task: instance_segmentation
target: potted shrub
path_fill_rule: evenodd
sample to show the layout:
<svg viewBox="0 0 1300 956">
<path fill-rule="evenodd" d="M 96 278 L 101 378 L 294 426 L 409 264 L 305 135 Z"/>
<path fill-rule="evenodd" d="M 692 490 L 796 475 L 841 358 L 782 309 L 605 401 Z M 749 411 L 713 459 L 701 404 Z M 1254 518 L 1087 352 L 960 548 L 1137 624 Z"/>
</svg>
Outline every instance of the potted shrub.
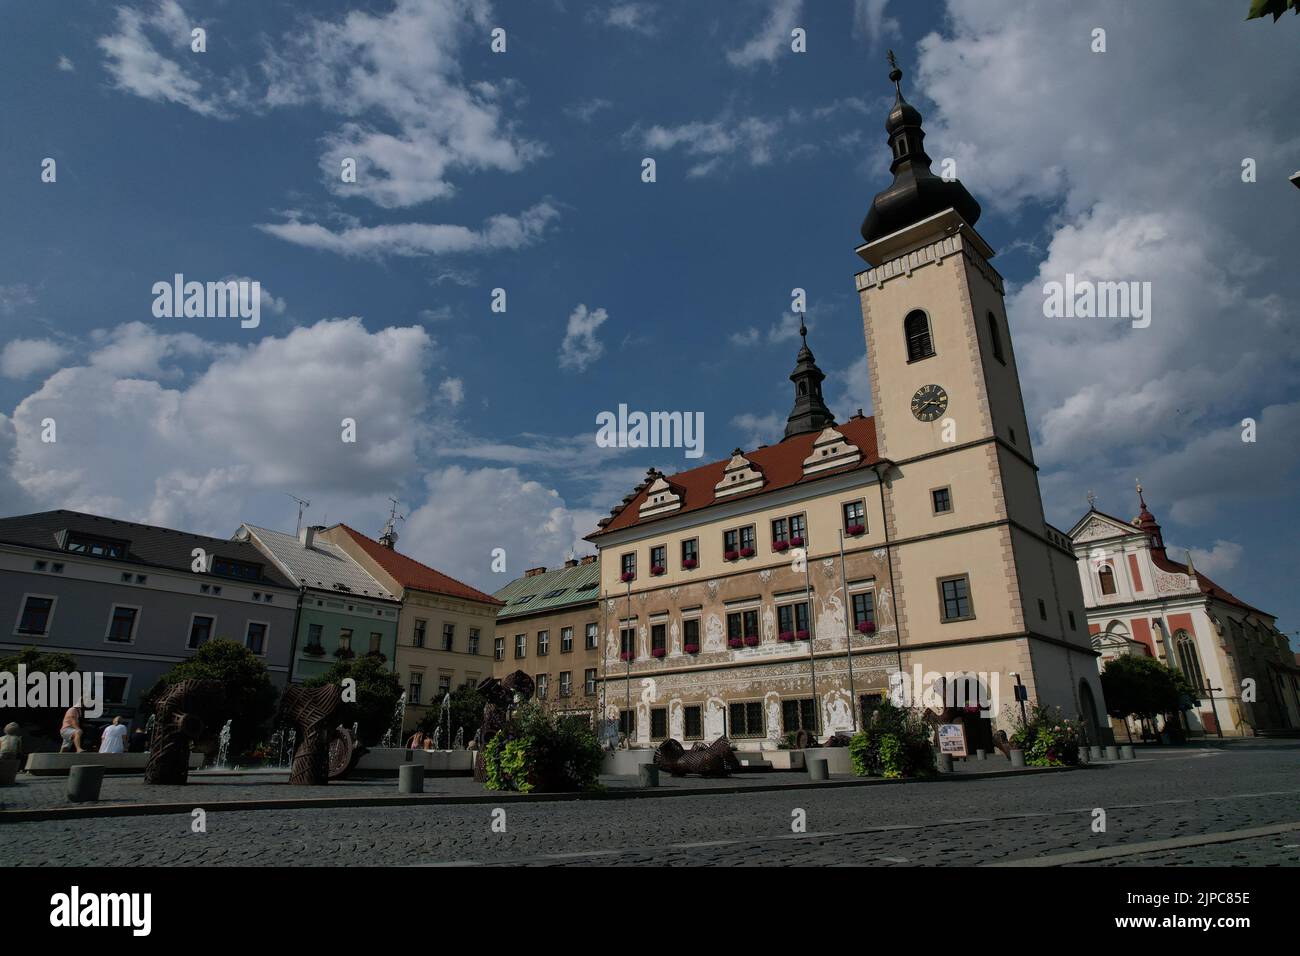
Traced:
<svg viewBox="0 0 1300 956">
<path fill-rule="evenodd" d="M 790 539 L 790 546 L 795 547 L 802 547 L 804 543 L 804 539 L 800 536 L 796 535 Z"/>
<path fill-rule="evenodd" d="M 760 642 L 760 637 L 756 634 L 749 634 L 745 636 L 744 642 L 746 645 L 751 647 L 758 646 Z"/>
<path fill-rule="evenodd" d="M 751 557 L 755 554 L 755 550 L 750 547 L 745 547 L 740 549 L 739 556 L 743 558 L 747 558 Z"/>
<path fill-rule="evenodd" d="M 809 632 L 805 629 L 801 629 L 796 631 L 796 639 L 801 641 L 809 639 Z"/>
<path fill-rule="evenodd" d="M 865 531 L 865 525 L 861 524 L 853 524 L 846 528 L 846 533 L 851 536 L 857 536 L 863 534 Z"/>
<path fill-rule="evenodd" d="M 772 546 L 774 551 L 779 552 L 785 552 L 790 546 L 790 542 L 783 539 L 774 541 Z"/>
<path fill-rule="evenodd" d="M 743 646 L 743 639 L 739 637 L 728 637 L 728 647 L 734 649 L 739 648 Z"/>
<path fill-rule="evenodd" d="M 698 654 L 700 650 L 700 645 L 693 643 L 689 643 L 684 646 L 684 653 L 692 655 Z"/>
<path fill-rule="evenodd" d="M 632 581 L 635 577 L 634 572 L 623 572 L 620 579 L 623 583 L 627 583 Z"/>
<path fill-rule="evenodd" d="M 867 634 L 872 633 L 877 629 L 873 621 L 868 620 L 860 622 L 857 626 L 858 633 Z"/>
<path fill-rule="evenodd" d="M 694 569 L 697 565 L 697 560 L 689 558 L 682 561 L 682 568 L 686 570 Z"/>
<path fill-rule="evenodd" d="M 666 656 L 666 648 L 662 647 L 656 647 L 651 649 L 651 656 L 655 658 L 662 658 Z"/>
<path fill-rule="evenodd" d="M 778 636 L 779 640 L 788 643 L 795 641 L 795 635 L 793 631 L 787 631 L 781 631 Z"/>
<path fill-rule="evenodd" d="M 733 550 L 724 552 L 724 561 L 734 561 L 738 559 L 740 555 L 740 552 Z"/>
<path fill-rule="evenodd" d="M 651 566 L 650 572 L 652 576 L 659 576 L 664 574 L 666 569 L 664 567 L 659 565 Z"/>
</svg>

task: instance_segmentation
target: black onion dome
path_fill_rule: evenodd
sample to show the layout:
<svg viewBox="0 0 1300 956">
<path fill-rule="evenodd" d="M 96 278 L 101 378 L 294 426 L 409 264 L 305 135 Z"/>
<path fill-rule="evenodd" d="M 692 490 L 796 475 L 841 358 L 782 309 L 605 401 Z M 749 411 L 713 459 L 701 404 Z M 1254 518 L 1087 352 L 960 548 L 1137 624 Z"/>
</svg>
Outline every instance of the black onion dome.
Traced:
<svg viewBox="0 0 1300 956">
<path fill-rule="evenodd" d="M 862 238 L 869 243 L 950 208 L 955 209 L 969 225 L 974 225 L 981 213 L 980 205 L 958 180 L 946 181 L 930 171 L 932 161 L 924 149 L 921 113 L 904 99 L 899 85 L 903 74 L 897 67 L 890 50 L 891 78 L 896 87 L 896 98 L 885 123 L 893 156 L 890 169 L 895 178 L 890 186 L 876 195 L 861 227 Z"/>
</svg>

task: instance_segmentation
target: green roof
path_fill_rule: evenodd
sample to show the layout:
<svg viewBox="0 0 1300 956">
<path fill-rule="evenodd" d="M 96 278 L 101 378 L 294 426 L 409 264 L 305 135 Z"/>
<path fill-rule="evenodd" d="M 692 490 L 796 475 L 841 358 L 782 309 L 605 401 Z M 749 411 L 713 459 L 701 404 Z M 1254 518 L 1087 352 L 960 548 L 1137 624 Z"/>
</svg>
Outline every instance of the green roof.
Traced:
<svg viewBox="0 0 1300 956">
<path fill-rule="evenodd" d="M 563 567 L 530 576 L 520 577 L 495 593 L 494 597 L 506 603 L 497 613 L 498 620 L 552 611 L 561 608 L 596 602 L 599 598 L 600 564 L 597 560 L 572 567 Z"/>
</svg>

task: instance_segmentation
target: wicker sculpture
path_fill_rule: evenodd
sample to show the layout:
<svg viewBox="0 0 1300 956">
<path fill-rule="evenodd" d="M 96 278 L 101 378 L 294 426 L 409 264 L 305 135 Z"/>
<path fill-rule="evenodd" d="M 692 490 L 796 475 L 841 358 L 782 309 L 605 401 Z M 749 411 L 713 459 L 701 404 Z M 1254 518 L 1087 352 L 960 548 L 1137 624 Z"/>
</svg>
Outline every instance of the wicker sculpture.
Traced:
<svg viewBox="0 0 1300 956">
<path fill-rule="evenodd" d="M 220 681 L 209 679 L 187 679 L 168 686 L 155 703 L 155 724 L 144 776 L 145 784 L 172 785 L 187 783 L 191 744 L 211 734 L 220 725 L 226 706 L 225 688 Z"/>
<path fill-rule="evenodd" d="M 354 736 L 351 729 L 339 725 L 330 733 L 327 745 L 328 779 L 334 780 L 346 777 L 366 750 Z"/>
<path fill-rule="evenodd" d="M 677 740 L 670 738 L 663 742 L 655 752 L 653 764 L 673 776 L 692 774 L 708 777 L 728 775 L 742 768 L 732 749 L 729 740 L 724 736 L 706 746 L 697 741 L 688 752 Z"/>
<path fill-rule="evenodd" d="M 342 697 L 342 685 L 330 684 L 309 688 L 291 684 L 286 688 L 281 705 L 281 718 L 297 728 L 297 745 L 294 753 L 289 784 L 294 785 L 327 785 L 329 778 L 329 730 Z"/>
</svg>

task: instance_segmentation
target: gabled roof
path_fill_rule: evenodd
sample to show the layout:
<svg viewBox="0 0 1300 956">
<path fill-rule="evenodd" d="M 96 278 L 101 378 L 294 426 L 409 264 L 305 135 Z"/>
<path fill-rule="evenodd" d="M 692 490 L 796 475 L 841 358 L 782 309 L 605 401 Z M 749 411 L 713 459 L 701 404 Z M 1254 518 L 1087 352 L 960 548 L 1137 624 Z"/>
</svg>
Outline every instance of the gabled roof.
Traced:
<svg viewBox="0 0 1300 956">
<path fill-rule="evenodd" d="M 529 576 L 520 577 L 497 592 L 495 596 L 506 604 L 498 611 L 497 618 L 501 620 L 595 602 L 599 600 L 600 564 L 598 560 L 571 567 L 564 567 Z"/>
<path fill-rule="evenodd" d="M 56 552 L 66 553 L 67 534 L 79 534 L 128 543 L 123 558 L 99 557 L 95 560 L 163 569 L 199 576 L 297 590 L 296 586 L 282 574 L 274 564 L 251 543 L 207 536 L 67 510 L 58 510 L 0 519 L 0 542 Z M 215 572 L 194 572 L 192 551 L 200 547 L 211 556 L 233 560 L 260 568 L 261 579 L 226 576 Z"/>
<path fill-rule="evenodd" d="M 305 547 L 301 540 L 295 535 L 245 524 L 241 528 L 241 532 L 247 531 L 269 556 L 301 586 L 362 597 L 393 601 L 398 600 L 341 548 L 318 536 L 314 538 L 310 548 Z"/>
<path fill-rule="evenodd" d="M 613 532 L 704 509 L 718 502 L 732 502 L 756 497 L 785 488 L 820 480 L 829 476 L 867 468 L 881 461 L 877 448 L 874 418 L 855 416 L 842 424 L 834 426 L 846 439 L 860 449 L 862 456 L 858 462 L 804 476 L 803 464 L 821 432 L 815 431 L 795 435 L 777 444 L 756 449 L 744 455 L 767 479 L 761 488 L 719 498 L 715 490 L 733 456 L 666 477 L 683 495 L 681 507 L 666 514 L 640 518 L 639 513 L 648 485 L 644 482 L 603 527 L 585 537 L 591 541 Z"/>
<path fill-rule="evenodd" d="M 491 596 L 390 548 L 344 524 L 335 526 L 342 530 L 373 560 L 404 587 L 497 605 L 503 603 Z"/>
</svg>

